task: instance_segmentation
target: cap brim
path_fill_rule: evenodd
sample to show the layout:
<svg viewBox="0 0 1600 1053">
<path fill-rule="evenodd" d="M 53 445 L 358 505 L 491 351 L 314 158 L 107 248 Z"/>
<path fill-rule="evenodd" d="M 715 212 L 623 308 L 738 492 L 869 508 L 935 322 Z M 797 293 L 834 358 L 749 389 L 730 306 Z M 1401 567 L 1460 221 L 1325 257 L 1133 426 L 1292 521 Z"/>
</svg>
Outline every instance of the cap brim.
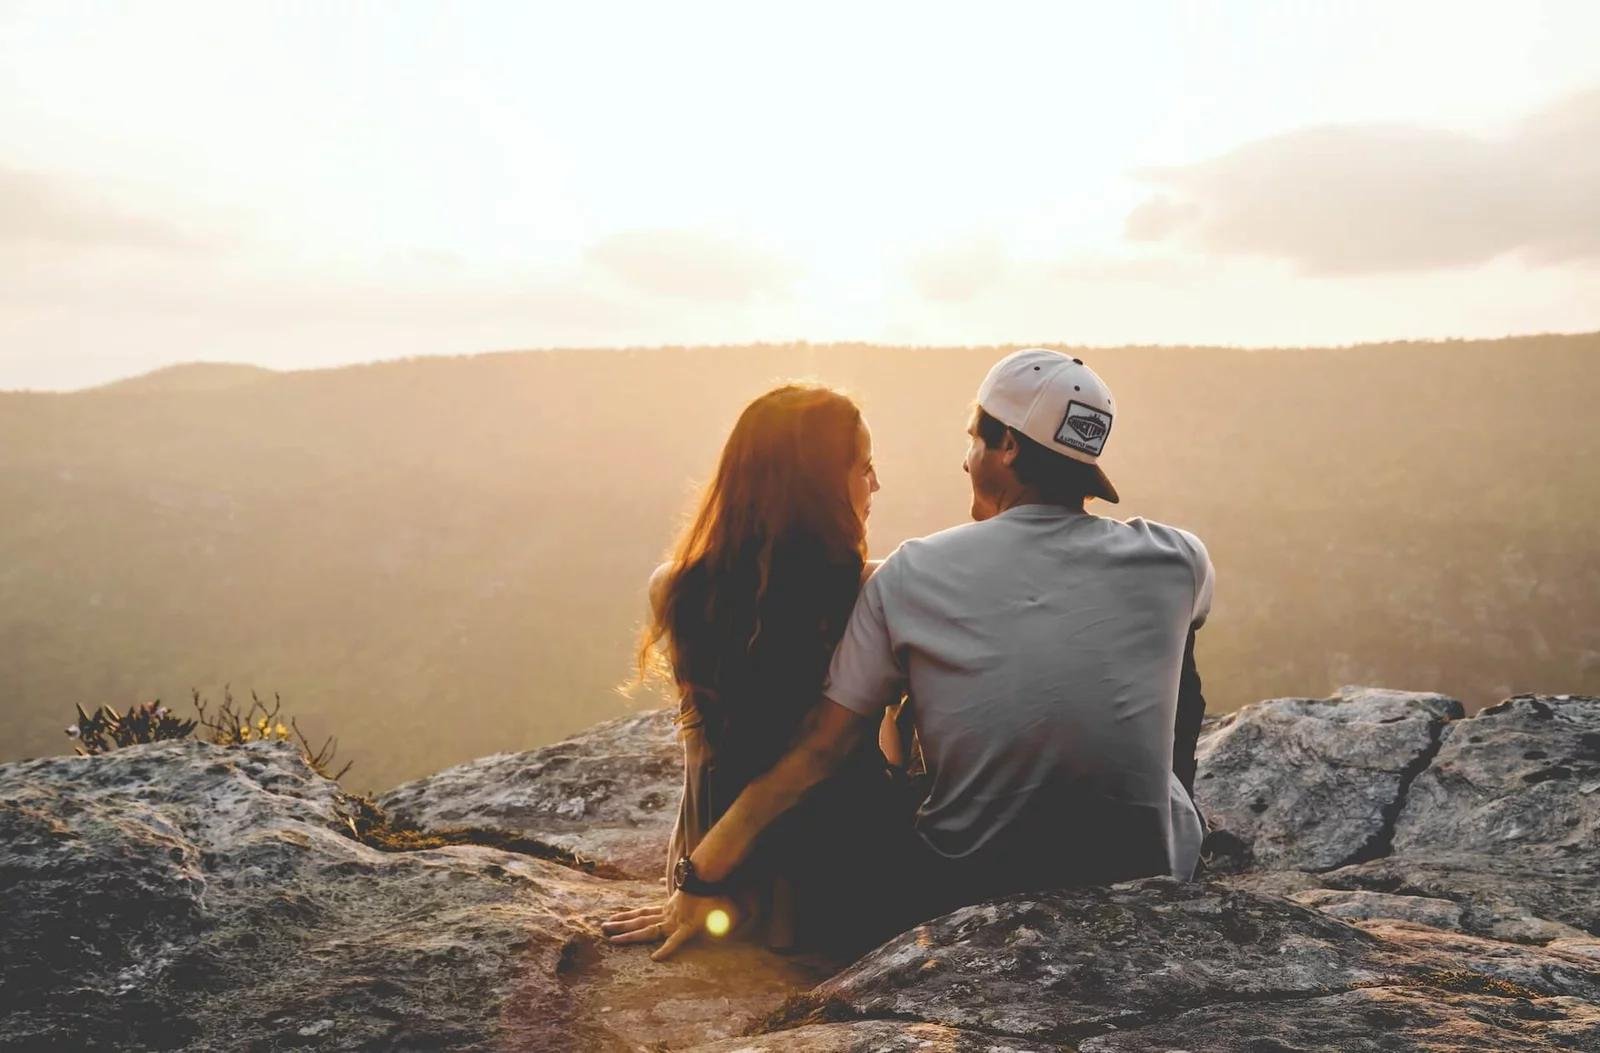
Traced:
<svg viewBox="0 0 1600 1053">
<path fill-rule="evenodd" d="M 1110 503 L 1119 503 L 1120 499 L 1116 489 L 1097 463 L 1091 466 L 1097 487 L 1091 494 Z"/>
</svg>

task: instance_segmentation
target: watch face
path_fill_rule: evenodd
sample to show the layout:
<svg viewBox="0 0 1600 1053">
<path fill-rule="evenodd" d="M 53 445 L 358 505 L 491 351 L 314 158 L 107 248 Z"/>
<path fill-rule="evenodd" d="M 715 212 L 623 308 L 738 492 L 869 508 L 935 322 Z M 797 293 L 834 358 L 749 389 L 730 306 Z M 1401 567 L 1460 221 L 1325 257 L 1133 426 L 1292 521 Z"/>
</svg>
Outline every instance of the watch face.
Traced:
<svg viewBox="0 0 1600 1053">
<path fill-rule="evenodd" d="M 689 857 L 685 856 L 679 859 L 674 867 L 674 885 L 680 887 L 684 884 L 688 877 L 691 867 Z"/>
</svg>

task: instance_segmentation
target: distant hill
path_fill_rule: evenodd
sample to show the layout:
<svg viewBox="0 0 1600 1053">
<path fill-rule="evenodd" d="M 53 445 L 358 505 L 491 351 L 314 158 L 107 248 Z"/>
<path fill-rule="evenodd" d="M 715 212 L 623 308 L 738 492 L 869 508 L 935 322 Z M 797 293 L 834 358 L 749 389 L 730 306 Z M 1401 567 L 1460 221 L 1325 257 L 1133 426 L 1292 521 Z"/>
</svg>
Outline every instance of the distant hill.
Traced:
<svg viewBox="0 0 1600 1053">
<path fill-rule="evenodd" d="M 213 391 L 229 389 L 257 382 L 276 375 L 275 371 L 249 364 L 194 362 L 168 366 L 134 377 L 108 383 L 92 390 L 128 392 L 150 392 L 159 391 L 182 392 Z"/>
<path fill-rule="evenodd" d="M 467 758 L 546 743 L 629 707 L 611 688 L 625 678 L 647 578 L 743 403 L 781 378 L 811 375 L 854 391 L 872 424 L 881 479 L 870 535 L 880 556 L 902 539 L 965 520 L 968 490 L 959 466 L 970 399 L 987 366 L 1005 349 L 791 345 L 732 348 L 520 352 L 403 361 L 299 373 L 197 363 L 70 395 L 10 393 L 0 403 L 0 760 L 64 751 L 72 703 L 188 702 L 189 689 L 279 692 L 309 731 L 338 733 L 353 787 L 379 789 Z M 1320 349 L 1117 348 L 1081 352 L 1114 388 L 1122 410 L 1106 459 L 1125 501 L 1099 514 L 1142 515 L 1195 529 L 1208 543 L 1219 573 L 1215 610 L 1199 641 L 1200 670 L 1213 711 L 1276 695 L 1321 695 L 1352 681 L 1445 692 L 1478 707 L 1517 691 L 1600 691 L 1600 501 L 1599 334 Z"/>
</svg>

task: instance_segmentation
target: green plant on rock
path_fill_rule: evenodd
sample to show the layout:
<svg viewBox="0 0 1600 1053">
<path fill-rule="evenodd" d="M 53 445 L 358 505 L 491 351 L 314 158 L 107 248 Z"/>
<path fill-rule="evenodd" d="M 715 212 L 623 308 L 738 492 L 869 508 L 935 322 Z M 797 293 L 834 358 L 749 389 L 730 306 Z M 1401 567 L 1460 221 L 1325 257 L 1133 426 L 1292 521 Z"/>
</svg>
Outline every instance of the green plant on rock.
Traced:
<svg viewBox="0 0 1600 1053">
<path fill-rule="evenodd" d="M 86 712 L 81 704 L 76 706 L 78 721 L 66 728 L 66 734 L 75 740 L 73 748 L 79 755 L 92 756 L 125 746 L 188 737 L 196 726 L 197 720 L 174 717 L 169 709 L 157 700 L 131 706 L 126 713 L 119 713 L 111 706 L 103 705 L 92 715 Z"/>
</svg>

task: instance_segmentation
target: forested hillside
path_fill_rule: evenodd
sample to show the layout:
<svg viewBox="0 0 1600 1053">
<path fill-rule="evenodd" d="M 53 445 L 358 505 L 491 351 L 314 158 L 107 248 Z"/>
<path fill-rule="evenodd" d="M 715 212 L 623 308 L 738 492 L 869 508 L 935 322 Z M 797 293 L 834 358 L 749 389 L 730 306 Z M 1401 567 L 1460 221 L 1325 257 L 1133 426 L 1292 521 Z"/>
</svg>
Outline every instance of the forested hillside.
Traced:
<svg viewBox="0 0 1600 1053">
<path fill-rule="evenodd" d="M 0 395 L 0 760 L 65 751 L 72 706 L 161 699 L 186 707 L 190 690 L 279 693 L 310 734 L 337 733 L 353 787 L 379 789 L 466 758 L 546 742 L 635 706 L 612 689 L 626 678 L 646 581 L 744 401 L 780 379 L 811 376 L 857 394 L 872 426 L 881 481 L 870 531 L 874 552 L 965 518 L 964 425 L 975 386 L 1002 348 L 938 349 L 792 345 L 743 348 L 512 352 L 280 374 L 246 367 L 181 367 L 82 393 Z M 1324 349 L 1121 348 L 1079 351 L 1112 386 L 1121 409 L 1104 463 L 1125 500 L 1091 511 L 1172 521 L 1202 535 L 1219 570 L 1215 612 L 1200 637 L 1200 670 L 1214 711 L 1275 695 L 1319 695 L 1350 681 L 1447 692 L 1476 707 L 1518 691 L 1600 691 L 1600 423 L 1600 335 Z"/>
</svg>

